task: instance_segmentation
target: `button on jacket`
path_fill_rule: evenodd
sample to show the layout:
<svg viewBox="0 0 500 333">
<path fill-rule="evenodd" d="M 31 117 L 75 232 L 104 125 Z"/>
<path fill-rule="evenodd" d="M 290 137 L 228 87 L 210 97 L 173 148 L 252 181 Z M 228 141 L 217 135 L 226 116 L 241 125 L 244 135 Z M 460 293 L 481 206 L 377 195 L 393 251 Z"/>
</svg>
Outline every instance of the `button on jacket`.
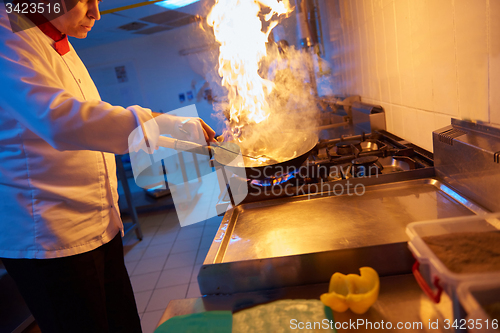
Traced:
<svg viewBox="0 0 500 333">
<path fill-rule="evenodd" d="M 20 18 L 11 23 L 2 7 L 0 16 L 0 124 L 0 257 L 13 258 L 52 258 L 74 255 L 92 250 L 109 241 L 123 228 L 119 215 L 117 188 L 114 154 L 122 154 L 127 151 L 128 136 L 136 127 L 153 118 L 150 110 L 134 106 L 127 109 L 102 102 L 95 86 L 85 67 L 70 44 L 70 52 L 60 56 L 54 48 L 54 41 L 36 27 L 29 28 L 26 21 Z M 11 24 L 25 30 L 13 34 Z"/>
</svg>

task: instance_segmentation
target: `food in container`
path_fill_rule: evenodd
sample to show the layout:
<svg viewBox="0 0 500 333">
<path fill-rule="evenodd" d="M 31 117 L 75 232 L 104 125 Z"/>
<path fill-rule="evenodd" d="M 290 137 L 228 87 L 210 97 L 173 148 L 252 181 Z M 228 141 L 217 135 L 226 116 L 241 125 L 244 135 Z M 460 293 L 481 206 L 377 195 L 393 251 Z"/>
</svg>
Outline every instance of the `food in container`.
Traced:
<svg viewBox="0 0 500 333">
<path fill-rule="evenodd" d="M 441 262 L 451 271 L 457 273 L 482 273 L 500 271 L 500 232 L 458 232 L 446 234 L 423 237 L 424 241 Z"/>
<path fill-rule="evenodd" d="M 456 264 L 444 263 L 448 260 L 429 244 L 438 240 L 442 241 L 449 238 L 449 246 L 464 247 L 458 239 L 463 239 L 465 235 L 470 236 L 477 233 L 496 236 L 500 229 L 500 213 L 478 215 L 454 218 L 440 219 L 431 221 L 410 223 L 407 227 L 406 231 L 410 239 L 408 246 L 416 260 L 413 270 L 416 280 L 422 289 L 434 302 L 439 303 L 442 292 L 446 292 L 452 301 L 453 311 L 456 321 L 464 320 L 464 315 L 458 300 L 457 289 L 460 284 L 469 281 L 483 281 L 489 279 L 500 281 L 500 270 L 495 268 L 491 269 L 479 268 L 477 263 L 483 260 L 472 256 L 469 268 L 464 268 L 467 265 L 463 262 Z M 492 251 L 498 253 L 499 242 L 480 245 L 486 245 L 482 251 Z M 464 259 L 463 255 L 454 254 L 451 261 Z M 447 248 L 441 244 L 437 242 L 440 247 Z M 478 244 L 476 239 L 472 244 Z M 450 252 L 459 250 L 455 249 Z"/>
</svg>

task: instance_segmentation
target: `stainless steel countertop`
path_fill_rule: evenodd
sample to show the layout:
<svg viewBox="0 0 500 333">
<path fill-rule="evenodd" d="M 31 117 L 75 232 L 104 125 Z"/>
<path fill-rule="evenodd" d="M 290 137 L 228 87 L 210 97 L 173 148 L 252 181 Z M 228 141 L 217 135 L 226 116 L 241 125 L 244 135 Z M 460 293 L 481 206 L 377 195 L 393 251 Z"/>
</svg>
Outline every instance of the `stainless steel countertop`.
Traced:
<svg viewBox="0 0 500 333">
<path fill-rule="evenodd" d="M 333 272 L 356 273 L 360 266 L 371 266 L 382 276 L 410 273 L 414 260 L 407 246 L 406 225 L 411 222 L 477 214 L 487 212 L 435 179 L 428 178 L 367 186 L 363 196 L 350 195 L 338 196 L 328 192 L 311 196 L 305 195 L 243 204 L 227 212 L 216 235 L 198 276 L 199 289 L 203 295 L 229 294 L 328 282 Z"/>
<path fill-rule="evenodd" d="M 466 215 L 483 212 L 481 208 L 456 195 L 453 191 L 435 179 L 421 179 L 366 187 L 366 192 L 362 196 L 346 194 L 338 196 L 333 193 L 309 196 L 305 195 L 289 198 L 265 201 L 238 206 L 226 214 L 204 263 L 208 264 L 285 256 L 291 255 L 403 242 L 408 241 L 405 231 L 406 225 L 411 222 Z"/>
<path fill-rule="evenodd" d="M 322 195 L 310 196 L 306 195 L 297 197 L 266 201 L 238 206 L 226 214 L 223 223 L 229 223 L 226 230 L 219 230 L 214 243 L 206 259 L 205 264 L 277 257 L 342 249 L 393 243 L 407 241 L 405 230 L 407 224 L 411 222 L 466 215 L 471 215 L 482 209 L 455 200 L 450 196 L 447 188 L 435 179 L 424 179 L 372 186 L 367 186 L 364 194 L 358 197 L 351 188 L 351 195 L 346 194 L 339 196 L 329 193 Z"/>
<path fill-rule="evenodd" d="M 380 278 L 380 293 L 377 301 L 365 314 L 359 315 L 348 310 L 343 313 L 334 312 L 334 318 L 337 323 L 344 323 L 361 319 L 374 323 L 378 322 L 391 323 L 395 331 L 416 332 L 448 332 L 444 327 L 444 320 L 453 318 L 451 300 L 444 294 L 439 304 L 433 304 L 422 291 L 411 274 L 384 277 Z M 163 314 L 158 325 L 175 316 L 218 310 L 226 310 L 236 312 L 260 304 L 282 299 L 319 299 L 319 295 L 328 291 L 328 284 L 318 284 L 306 286 L 277 289 L 266 291 L 219 296 L 208 296 L 204 297 L 178 300 L 172 300 Z M 338 329 L 339 332 L 378 332 L 382 330 L 359 328 L 358 329 L 342 328 Z M 429 329 L 429 321 L 434 322 L 439 321 L 438 329 Z M 406 329 L 395 329 L 398 323 L 414 326 Z"/>
</svg>

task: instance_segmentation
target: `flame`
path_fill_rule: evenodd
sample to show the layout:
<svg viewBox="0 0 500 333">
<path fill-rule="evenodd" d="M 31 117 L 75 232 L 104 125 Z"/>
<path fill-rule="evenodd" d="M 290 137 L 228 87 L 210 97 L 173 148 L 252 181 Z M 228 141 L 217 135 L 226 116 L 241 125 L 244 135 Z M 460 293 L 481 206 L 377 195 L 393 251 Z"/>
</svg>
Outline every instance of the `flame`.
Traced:
<svg viewBox="0 0 500 333">
<path fill-rule="evenodd" d="M 213 29 L 216 41 L 220 43 L 219 54 L 219 74 L 222 78 L 222 85 L 228 89 L 229 129 L 232 134 L 233 138 L 239 138 L 242 132 L 243 127 L 264 122 L 269 117 L 270 109 L 266 96 L 271 93 L 274 85 L 271 81 L 262 78 L 259 74 L 259 62 L 267 55 L 266 46 L 269 35 L 274 27 L 278 24 L 278 17 L 291 12 L 288 0 L 279 1 L 275 0 L 217 0 L 207 18 L 207 22 Z M 261 12 L 266 9 L 266 15 Z M 263 28 L 266 21 L 267 27 Z"/>
<path fill-rule="evenodd" d="M 295 173 L 291 173 L 287 174 L 269 178 L 268 179 L 258 180 L 250 180 L 253 185 L 264 187 L 262 186 L 273 186 L 277 185 L 282 184 L 293 178 L 295 178 Z"/>
</svg>

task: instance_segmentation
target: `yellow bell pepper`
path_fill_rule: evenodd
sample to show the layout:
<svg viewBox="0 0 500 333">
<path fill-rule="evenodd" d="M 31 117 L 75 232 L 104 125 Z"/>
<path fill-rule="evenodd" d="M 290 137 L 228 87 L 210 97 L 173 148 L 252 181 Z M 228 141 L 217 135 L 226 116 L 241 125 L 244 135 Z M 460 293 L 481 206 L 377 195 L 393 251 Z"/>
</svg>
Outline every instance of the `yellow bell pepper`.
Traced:
<svg viewBox="0 0 500 333">
<path fill-rule="evenodd" d="M 336 312 L 343 312 L 350 308 L 354 313 L 361 314 L 365 313 L 373 303 L 377 300 L 379 292 L 380 284 L 379 277 L 376 271 L 370 267 L 360 267 L 360 275 L 352 274 L 345 275 L 337 272 L 331 278 L 329 288 L 329 292 L 321 295 L 320 298 L 322 302 Z"/>
</svg>

